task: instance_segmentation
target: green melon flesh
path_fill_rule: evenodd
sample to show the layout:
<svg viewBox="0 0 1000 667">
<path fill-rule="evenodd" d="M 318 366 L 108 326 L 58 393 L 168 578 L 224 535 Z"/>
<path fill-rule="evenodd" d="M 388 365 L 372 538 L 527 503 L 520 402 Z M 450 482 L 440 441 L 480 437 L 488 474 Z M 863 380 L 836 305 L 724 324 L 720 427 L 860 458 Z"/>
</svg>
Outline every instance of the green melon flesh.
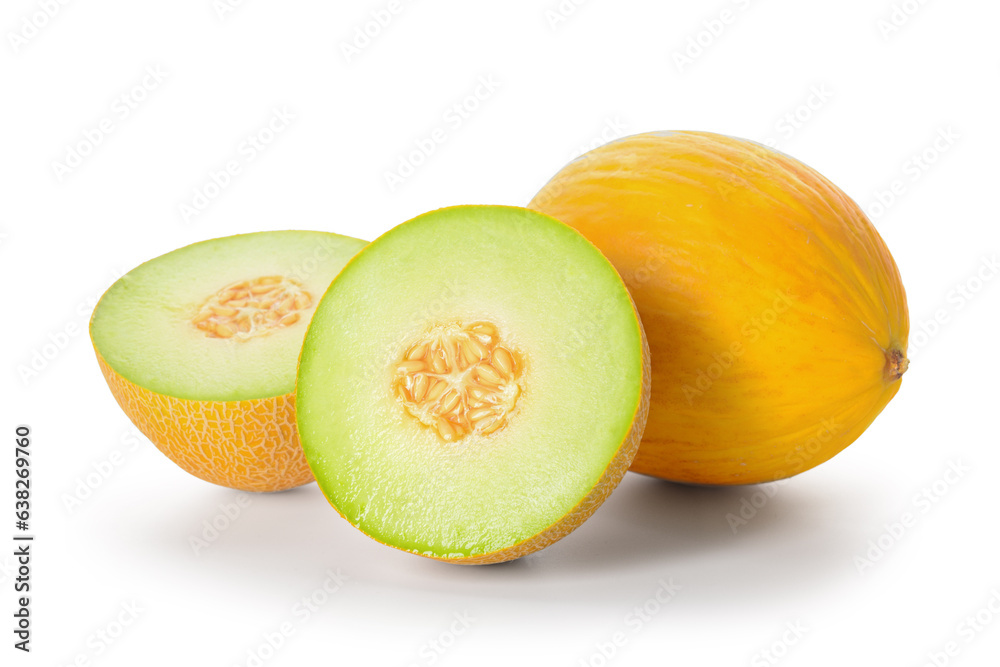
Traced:
<svg viewBox="0 0 1000 667">
<path fill-rule="evenodd" d="M 641 328 L 621 278 L 598 250 L 576 231 L 546 216 L 512 207 L 455 207 L 423 215 L 390 231 L 359 253 L 335 280 L 313 316 L 300 358 L 297 389 L 298 427 L 306 456 L 323 492 L 338 511 L 368 535 L 402 549 L 438 558 L 460 558 L 496 552 L 539 534 L 569 513 L 597 483 L 629 432 L 642 397 L 643 342 Z M 407 414 L 390 389 L 396 365 L 410 342 L 436 323 L 482 321 L 496 323 L 504 340 L 526 357 L 526 387 L 509 425 L 492 435 L 471 435 L 449 444 Z"/>
<path fill-rule="evenodd" d="M 153 392 L 184 399 L 208 401 L 236 401 L 284 395 L 294 390 L 296 361 L 311 313 L 336 274 L 367 242 L 334 234 L 306 231 L 274 231 L 231 236 L 193 244 L 148 261 L 125 275 L 106 292 L 95 310 L 91 324 L 91 335 L 98 351 L 111 368 L 126 379 Z M 204 302 L 222 288 L 242 280 L 278 274 L 298 280 L 313 297 L 313 307 L 303 311 L 301 322 L 243 342 L 209 338 L 190 321 Z"/>
</svg>

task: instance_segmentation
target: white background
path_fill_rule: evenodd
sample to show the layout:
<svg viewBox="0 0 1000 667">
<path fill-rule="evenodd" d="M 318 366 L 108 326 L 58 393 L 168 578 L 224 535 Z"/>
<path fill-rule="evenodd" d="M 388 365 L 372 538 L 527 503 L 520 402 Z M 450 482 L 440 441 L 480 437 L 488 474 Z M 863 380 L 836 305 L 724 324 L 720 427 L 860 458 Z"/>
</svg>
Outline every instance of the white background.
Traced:
<svg viewBox="0 0 1000 667">
<path fill-rule="evenodd" d="M 343 49 L 388 2 L 246 1 L 225 12 L 210 0 L 151 3 L 104 0 L 62 3 L 48 20 L 33 0 L 5 0 L 0 21 L 0 269 L 3 273 L 4 467 L 13 464 L 13 427 L 26 422 L 34 428 L 34 650 L 29 657 L 11 649 L 12 549 L 2 548 L 4 664 L 254 665 L 330 664 L 427 665 L 922 665 L 953 642 L 953 657 L 937 655 L 938 664 L 993 665 L 1000 652 L 1000 541 L 997 536 L 997 280 L 989 262 L 1000 249 L 996 212 L 1000 58 L 996 2 L 908 2 L 892 27 L 893 0 L 664 2 L 625 0 L 571 3 L 545 2 L 410 1 L 350 59 Z M 666 129 L 702 129 L 771 142 L 826 174 L 867 209 L 898 263 L 910 298 L 912 364 L 899 394 L 866 433 L 841 456 L 782 485 L 725 489 L 689 488 L 631 474 L 591 521 L 556 546 L 513 564 L 474 568 L 449 566 L 383 547 L 352 528 L 327 506 L 315 484 L 286 494 L 244 497 L 184 474 L 134 431 L 105 387 L 84 329 L 95 299 L 125 270 L 184 244 L 240 232 L 289 228 L 323 229 L 370 239 L 424 210 L 461 203 L 524 204 L 560 166 L 586 148 L 623 134 Z M 251 161 L 240 145 L 267 125 L 276 108 L 295 116 Z M 233 158 L 242 170 L 195 216 L 181 213 Z M 386 181 L 438 127 L 444 140 L 393 188 Z M 239 516 L 197 554 L 189 541 L 239 501 Z M 73 169 L 58 168 L 103 121 L 112 130 Z M 3 533 L 13 533 L 12 473 L 4 475 Z M 293 631 L 275 652 L 265 642 L 283 627 Z M 680 588 L 668 603 L 656 601 L 663 581 Z M 322 590 L 331 572 L 345 580 L 333 594 Z M 307 615 L 301 599 L 319 600 Z M 461 117 L 452 106 L 476 107 Z"/>
</svg>

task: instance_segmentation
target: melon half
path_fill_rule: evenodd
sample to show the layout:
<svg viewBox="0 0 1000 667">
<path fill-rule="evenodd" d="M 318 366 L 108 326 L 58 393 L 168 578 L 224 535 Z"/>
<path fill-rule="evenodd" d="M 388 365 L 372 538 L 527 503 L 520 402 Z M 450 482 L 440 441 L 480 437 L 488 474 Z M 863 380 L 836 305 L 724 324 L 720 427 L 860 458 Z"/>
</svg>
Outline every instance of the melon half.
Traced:
<svg viewBox="0 0 1000 667">
<path fill-rule="evenodd" d="M 280 491 L 313 481 L 296 433 L 294 389 L 296 362 L 307 326 L 319 299 L 337 273 L 366 242 L 334 234 L 305 231 L 278 231 L 237 235 L 193 244 L 144 263 L 121 278 L 103 295 L 94 312 L 89 329 L 100 367 L 116 400 L 135 425 L 173 462 L 197 477 L 222 486 L 249 491 Z"/>
<path fill-rule="evenodd" d="M 349 522 L 378 541 L 420 555 L 456 563 L 494 563 L 529 554 L 565 536 L 592 514 L 622 478 L 636 452 L 646 419 L 649 388 L 649 357 L 640 320 L 624 284 L 611 263 L 582 235 L 548 216 L 513 207 L 467 206 L 438 210 L 397 226 L 360 252 L 334 281 L 318 308 L 305 339 L 298 369 L 298 425 L 307 459 L 326 498 Z"/>
</svg>

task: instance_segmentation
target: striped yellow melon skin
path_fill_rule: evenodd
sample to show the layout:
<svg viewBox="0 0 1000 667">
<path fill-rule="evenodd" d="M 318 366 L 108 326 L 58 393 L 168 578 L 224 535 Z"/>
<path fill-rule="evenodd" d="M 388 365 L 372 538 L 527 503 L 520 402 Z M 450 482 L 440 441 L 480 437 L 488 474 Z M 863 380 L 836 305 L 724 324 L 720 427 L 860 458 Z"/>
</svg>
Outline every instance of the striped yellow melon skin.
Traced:
<svg viewBox="0 0 1000 667">
<path fill-rule="evenodd" d="M 110 389 L 121 408 L 142 433 L 146 435 L 160 451 L 184 470 L 208 482 L 244 491 L 265 492 L 286 490 L 314 481 L 313 477 L 300 446 L 296 427 L 294 394 L 242 401 L 198 401 L 181 399 L 152 392 L 129 381 L 114 371 L 97 352 L 98 362 Z"/>
<path fill-rule="evenodd" d="M 573 226 L 599 247 L 621 273 L 638 307 L 651 348 L 653 377 L 649 421 L 632 470 L 676 481 L 707 484 L 742 484 L 779 480 L 819 465 L 847 447 L 866 429 L 896 393 L 905 368 L 909 321 L 903 284 L 888 249 L 859 206 L 821 174 L 794 159 L 753 142 L 708 133 L 666 132 L 633 136 L 603 146 L 567 165 L 536 196 L 529 206 Z"/>
</svg>

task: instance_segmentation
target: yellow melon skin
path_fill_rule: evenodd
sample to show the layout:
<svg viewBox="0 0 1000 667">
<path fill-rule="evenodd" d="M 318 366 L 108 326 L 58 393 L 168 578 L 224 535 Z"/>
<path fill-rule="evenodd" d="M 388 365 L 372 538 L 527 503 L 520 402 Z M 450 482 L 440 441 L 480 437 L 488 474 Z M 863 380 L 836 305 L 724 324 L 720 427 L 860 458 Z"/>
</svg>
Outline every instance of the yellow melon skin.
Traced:
<svg viewBox="0 0 1000 667">
<path fill-rule="evenodd" d="M 121 408 L 142 433 L 148 437 L 159 450 L 184 470 L 208 482 L 235 489 L 257 492 L 282 491 L 314 481 L 300 445 L 296 426 L 294 394 L 242 401 L 198 401 L 181 399 L 152 392 L 129 381 L 114 371 L 97 352 L 98 362 L 110 389 Z"/>
<path fill-rule="evenodd" d="M 639 309 L 652 354 L 652 393 L 648 425 L 630 470 L 680 482 L 727 485 L 766 482 L 790 477 L 822 463 L 848 446 L 867 428 L 897 392 L 905 369 L 909 321 L 904 290 L 896 265 L 879 235 L 858 205 L 819 173 L 794 159 L 756 143 L 710 133 L 662 132 L 631 136 L 596 149 L 566 166 L 535 196 L 529 207 L 569 224 L 597 245 L 621 273 Z"/>
</svg>

